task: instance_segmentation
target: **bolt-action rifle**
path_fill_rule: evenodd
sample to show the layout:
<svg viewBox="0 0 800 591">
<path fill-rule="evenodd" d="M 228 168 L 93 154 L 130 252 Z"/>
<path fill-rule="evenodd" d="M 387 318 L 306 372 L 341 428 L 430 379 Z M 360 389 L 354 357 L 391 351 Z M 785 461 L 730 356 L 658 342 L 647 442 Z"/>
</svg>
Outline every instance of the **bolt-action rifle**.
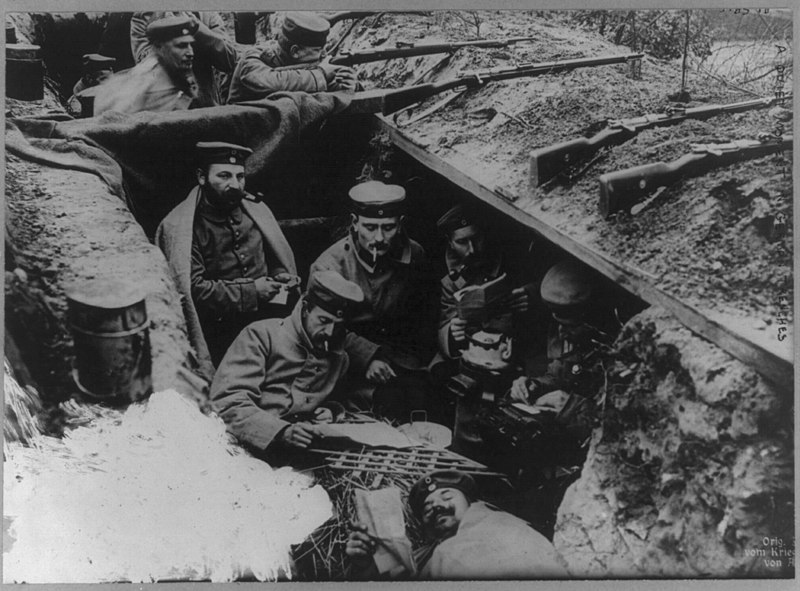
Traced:
<svg viewBox="0 0 800 591">
<path fill-rule="evenodd" d="M 421 84 L 394 89 L 380 89 L 356 92 L 348 109 L 349 113 L 375 113 L 380 112 L 386 115 L 390 114 L 445 91 L 463 87 L 468 88 L 480 87 L 490 82 L 523 77 L 532 77 L 573 70 L 579 68 L 624 63 L 642 58 L 644 54 L 634 53 L 617 56 L 610 56 L 595 58 L 586 58 L 549 62 L 521 64 L 517 66 L 503 67 L 461 73 L 456 78 L 438 82 Z"/>
<path fill-rule="evenodd" d="M 600 191 L 599 210 L 604 219 L 617 211 L 628 210 L 659 187 L 668 186 L 683 178 L 699 176 L 710 170 L 784 151 L 792 151 L 792 135 L 777 136 L 770 136 L 757 140 L 737 140 L 729 143 L 717 144 L 701 144 L 691 145 L 693 151 L 670 163 L 658 162 L 604 174 L 599 177 Z"/>
<path fill-rule="evenodd" d="M 661 113 L 647 114 L 643 116 L 625 119 L 613 119 L 608 121 L 606 128 L 589 138 L 581 137 L 533 150 L 530 154 L 530 177 L 535 186 L 539 186 L 551 179 L 564 169 L 591 156 L 602 147 L 620 145 L 644 130 L 674 125 L 688 119 L 706 119 L 724 113 L 736 113 L 756 109 L 766 108 L 778 103 L 779 98 L 763 98 L 728 104 L 715 104 L 691 108 L 670 108 Z"/>
<path fill-rule="evenodd" d="M 330 59 L 330 63 L 339 66 L 350 66 L 370 62 L 400 58 L 406 58 L 439 53 L 453 53 L 459 49 L 465 47 L 494 48 L 503 48 L 516 43 L 533 40 L 535 37 L 516 37 L 507 39 L 495 40 L 479 40 L 460 42 L 433 44 L 415 44 L 399 42 L 396 48 L 384 48 L 351 52 L 344 52 Z"/>
</svg>

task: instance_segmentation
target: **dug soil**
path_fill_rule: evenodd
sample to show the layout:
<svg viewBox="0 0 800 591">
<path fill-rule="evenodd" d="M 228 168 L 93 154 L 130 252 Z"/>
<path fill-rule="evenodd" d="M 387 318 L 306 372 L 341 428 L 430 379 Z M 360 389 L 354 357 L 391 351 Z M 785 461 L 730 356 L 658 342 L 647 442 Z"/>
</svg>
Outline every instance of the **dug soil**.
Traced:
<svg viewBox="0 0 800 591">
<path fill-rule="evenodd" d="M 791 324 L 793 250 L 791 153 L 769 156 L 712 171 L 667 187 L 634 216 L 624 212 L 606 220 L 598 213 L 599 175 L 647 163 L 672 161 L 691 151 L 691 145 L 757 138 L 759 133 L 775 131 L 778 120 L 766 109 L 715 117 L 705 121 L 689 120 L 674 126 L 646 131 L 625 144 L 603 151 L 594 163 L 571 179 L 561 178 L 542 188 L 529 185 L 529 157 L 531 150 L 599 131 L 607 120 L 660 112 L 675 104 L 668 97 L 682 90 L 680 61 L 664 61 L 645 56 L 640 79 L 632 79 L 630 65 L 614 65 L 574 70 L 568 73 L 498 82 L 468 91 L 425 118 L 402 128 L 402 124 L 443 97 L 436 98 L 395 119 L 409 139 L 489 188 L 517 196 L 516 206 L 572 238 L 648 276 L 654 285 L 714 319 L 791 356 L 791 340 L 777 330 Z M 482 39 L 531 36 L 535 39 L 500 49 L 463 48 L 450 57 L 444 54 L 356 65 L 366 88 L 397 87 L 420 81 L 446 80 L 461 72 L 525 63 L 622 54 L 631 50 L 602 41 L 597 35 L 568 26 L 557 12 L 477 12 Z M 396 42 L 433 43 L 477 38 L 475 22 L 449 11 L 422 15 L 387 14 L 363 20 L 350 30 L 340 24 L 341 51 L 394 47 Z M 694 72 L 688 72 L 689 106 L 743 101 L 754 97 Z"/>
</svg>

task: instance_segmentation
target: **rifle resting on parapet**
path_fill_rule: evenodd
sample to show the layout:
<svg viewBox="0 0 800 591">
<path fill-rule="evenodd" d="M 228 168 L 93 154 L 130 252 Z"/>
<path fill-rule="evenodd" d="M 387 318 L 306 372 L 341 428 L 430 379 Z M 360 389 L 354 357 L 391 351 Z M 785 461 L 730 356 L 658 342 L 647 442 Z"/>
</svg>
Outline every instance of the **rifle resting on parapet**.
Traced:
<svg viewBox="0 0 800 591">
<path fill-rule="evenodd" d="M 723 113 L 735 113 L 770 107 L 785 99 L 776 97 L 762 98 L 728 104 L 715 104 L 691 108 L 670 108 L 661 113 L 648 114 L 635 118 L 609 120 L 606 128 L 589 138 L 582 137 L 533 150 L 530 154 L 530 177 L 535 186 L 539 186 L 553 178 L 564 169 L 588 158 L 603 147 L 620 145 L 645 130 L 677 124 L 688 119 L 707 119 Z"/>
<path fill-rule="evenodd" d="M 738 140 L 728 143 L 691 145 L 693 151 L 670 163 L 658 162 L 604 174 L 599 177 L 600 191 L 599 211 L 602 216 L 607 219 L 611 214 L 624 210 L 628 211 L 635 205 L 659 187 L 671 185 L 683 178 L 700 176 L 710 170 L 784 151 L 792 151 L 792 135 L 785 135 L 777 137 L 767 135 L 761 140 Z"/>
<path fill-rule="evenodd" d="M 536 37 L 515 37 L 506 39 L 494 40 L 478 40 L 459 42 L 432 44 L 422 44 L 418 45 L 409 43 L 398 42 L 396 48 L 383 48 L 351 52 L 343 52 L 329 60 L 331 64 L 342 66 L 350 66 L 359 64 L 392 59 L 405 58 L 441 53 L 453 53 L 459 49 L 466 47 L 493 48 L 503 48 L 516 43 L 534 40 Z"/>
<path fill-rule="evenodd" d="M 375 113 L 380 112 L 385 115 L 390 114 L 445 91 L 463 87 L 468 88 L 480 87 L 490 82 L 525 77 L 533 77 L 581 68 L 624 63 L 634 60 L 640 60 L 644 54 L 638 53 L 593 58 L 586 58 L 549 62 L 520 64 L 522 65 L 463 72 L 453 79 L 404 87 L 396 89 L 380 89 L 356 92 L 346 112 L 353 113 Z"/>
</svg>

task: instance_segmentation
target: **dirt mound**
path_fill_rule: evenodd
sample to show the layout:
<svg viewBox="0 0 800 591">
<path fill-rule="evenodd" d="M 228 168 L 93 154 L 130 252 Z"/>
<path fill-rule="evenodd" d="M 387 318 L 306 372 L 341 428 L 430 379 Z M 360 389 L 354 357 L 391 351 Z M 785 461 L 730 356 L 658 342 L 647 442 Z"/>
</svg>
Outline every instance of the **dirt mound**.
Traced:
<svg viewBox="0 0 800 591">
<path fill-rule="evenodd" d="M 773 131 L 777 123 L 766 110 L 719 116 L 706 121 L 689 120 L 675 126 L 643 132 L 633 140 L 605 152 L 578 178 L 531 190 L 528 177 L 530 150 L 598 131 L 606 120 L 662 111 L 671 104 L 667 97 L 681 89 L 680 63 L 649 58 L 643 59 L 641 80 L 631 79 L 628 65 L 618 65 L 581 69 L 568 73 L 494 83 L 463 94 L 429 116 L 402 129 L 411 140 L 490 188 L 499 188 L 519 197 L 516 206 L 560 230 L 571 238 L 649 275 L 656 286 L 727 325 L 743 327 L 754 338 L 791 356 L 791 338 L 778 341 L 778 324 L 792 326 L 792 314 L 782 302 L 792 300 L 792 262 L 793 250 L 791 154 L 770 156 L 714 170 L 697 178 L 683 180 L 661 192 L 640 212 L 605 220 L 598 214 L 599 190 L 598 175 L 655 161 L 672 161 L 691 151 L 691 144 L 755 139 L 759 133 Z M 535 36 L 535 40 L 501 50 L 466 48 L 449 57 L 436 55 L 357 66 L 368 87 L 387 87 L 411 84 L 427 71 L 427 79 L 444 80 L 464 71 L 529 62 L 626 53 L 627 48 L 616 46 L 540 13 L 518 12 L 480 12 L 482 37 Z M 474 38 L 477 28 L 447 12 L 428 16 L 383 15 L 378 26 L 365 18 L 340 45 L 346 51 L 394 45 L 399 40 L 426 43 Z M 715 80 L 689 72 L 690 106 L 734 102 L 753 98 Z M 409 116 L 401 114 L 396 121 L 402 126 Z M 419 113 L 441 96 L 416 109 Z"/>
<path fill-rule="evenodd" d="M 754 372 L 715 347 L 698 338 L 655 307 L 630 320 L 620 335 L 608 379 L 602 425 L 595 433 L 582 476 L 567 492 L 559 512 L 554 542 L 569 564 L 571 573 L 577 576 L 630 577 L 652 576 L 675 577 L 721 576 L 786 577 L 793 573 L 793 530 L 793 472 L 791 399 L 771 389 Z"/>
</svg>

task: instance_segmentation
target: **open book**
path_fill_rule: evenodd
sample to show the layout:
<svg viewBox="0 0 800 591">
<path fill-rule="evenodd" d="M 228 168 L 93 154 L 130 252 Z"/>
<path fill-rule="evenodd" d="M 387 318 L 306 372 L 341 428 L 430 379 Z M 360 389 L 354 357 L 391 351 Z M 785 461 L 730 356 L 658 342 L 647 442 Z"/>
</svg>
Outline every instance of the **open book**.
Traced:
<svg viewBox="0 0 800 591">
<path fill-rule="evenodd" d="M 480 321 L 495 312 L 498 303 L 511 292 L 512 288 L 506 273 L 503 273 L 496 278 L 484 284 L 467 286 L 455 292 L 454 297 L 457 303 L 457 312 L 459 317 L 468 321 Z"/>
</svg>

